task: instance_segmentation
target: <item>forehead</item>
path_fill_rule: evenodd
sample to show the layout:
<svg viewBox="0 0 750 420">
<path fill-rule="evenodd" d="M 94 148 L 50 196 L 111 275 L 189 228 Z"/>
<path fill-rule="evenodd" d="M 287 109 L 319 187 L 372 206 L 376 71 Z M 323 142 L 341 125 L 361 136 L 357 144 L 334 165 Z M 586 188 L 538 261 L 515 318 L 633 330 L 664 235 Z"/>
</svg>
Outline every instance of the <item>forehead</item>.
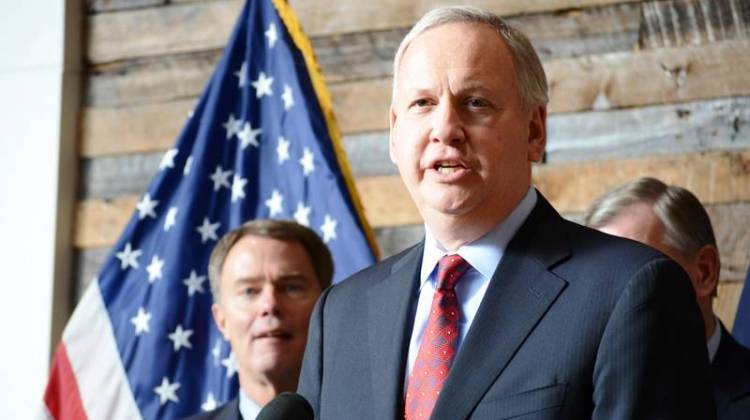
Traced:
<svg viewBox="0 0 750 420">
<path fill-rule="evenodd" d="M 246 235 L 237 241 L 227 254 L 222 271 L 222 277 L 252 277 L 268 274 L 282 274 L 294 272 L 306 274 L 314 271 L 310 257 L 304 247 L 297 241 L 276 239 L 268 237 L 252 235 Z"/>
<path fill-rule="evenodd" d="M 514 72 L 512 56 L 508 47 L 495 28 L 487 24 L 470 22 L 452 22 L 439 25 L 426 30 L 413 38 L 405 50 L 402 57 L 399 70 L 407 72 L 415 67 L 426 63 L 443 68 L 479 68 L 486 67 L 494 72 L 502 72 L 503 69 Z"/>
<path fill-rule="evenodd" d="M 608 222 L 599 228 L 603 232 L 627 238 L 641 242 L 658 249 L 663 245 L 664 226 L 653 211 L 653 207 L 651 203 L 647 203 L 639 202 L 628 206 L 619 211 L 617 215 Z"/>
</svg>

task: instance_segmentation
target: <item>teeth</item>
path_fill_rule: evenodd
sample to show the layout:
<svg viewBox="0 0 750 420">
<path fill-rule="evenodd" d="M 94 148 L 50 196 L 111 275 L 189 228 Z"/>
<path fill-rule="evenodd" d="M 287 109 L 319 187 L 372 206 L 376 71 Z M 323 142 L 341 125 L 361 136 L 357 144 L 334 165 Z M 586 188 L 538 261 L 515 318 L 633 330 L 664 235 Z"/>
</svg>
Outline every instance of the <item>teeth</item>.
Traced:
<svg viewBox="0 0 750 420">
<path fill-rule="evenodd" d="M 452 173 L 456 171 L 461 167 L 457 166 L 444 166 L 440 165 L 437 169 L 439 173 L 443 174 L 447 174 Z"/>
</svg>

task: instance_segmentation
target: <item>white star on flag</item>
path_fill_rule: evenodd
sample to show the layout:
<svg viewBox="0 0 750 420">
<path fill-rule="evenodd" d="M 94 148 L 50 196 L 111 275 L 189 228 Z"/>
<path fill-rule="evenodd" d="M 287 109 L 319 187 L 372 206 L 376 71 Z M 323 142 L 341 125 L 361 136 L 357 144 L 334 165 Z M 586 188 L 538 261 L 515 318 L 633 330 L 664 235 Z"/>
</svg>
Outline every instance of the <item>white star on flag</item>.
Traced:
<svg viewBox="0 0 750 420">
<path fill-rule="evenodd" d="M 302 166 L 304 175 L 307 176 L 314 171 L 315 167 L 314 166 L 314 156 L 312 152 L 311 152 L 309 148 L 305 147 L 303 153 L 303 157 L 298 161 Z"/>
<path fill-rule="evenodd" d="M 201 237 L 202 243 L 204 243 L 210 239 L 213 240 L 218 240 L 217 230 L 220 226 L 220 222 L 213 223 L 206 217 L 203 221 L 202 225 L 196 228 L 197 232 L 200 233 Z"/>
<path fill-rule="evenodd" d="M 201 409 L 204 411 L 210 411 L 214 410 L 217 406 L 217 403 L 213 394 L 213 393 L 209 392 L 207 396 L 206 401 L 201 405 Z"/>
<path fill-rule="evenodd" d="M 286 84 L 284 86 L 283 92 L 281 97 L 284 104 L 284 107 L 285 111 L 289 110 L 294 104 L 294 102 L 292 90 L 290 86 Z"/>
<path fill-rule="evenodd" d="M 294 214 L 295 220 L 301 225 L 309 227 L 309 215 L 312 207 L 305 206 L 303 202 L 299 202 L 296 210 Z"/>
<path fill-rule="evenodd" d="M 124 270 L 128 268 L 129 266 L 137 269 L 139 266 L 137 259 L 142 253 L 142 251 L 138 249 L 133 249 L 128 241 L 123 251 L 116 253 L 116 257 L 121 261 L 121 269 Z"/>
<path fill-rule="evenodd" d="M 262 70 L 259 74 L 257 81 L 251 82 L 251 85 L 255 88 L 256 92 L 256 98 L 260 98 L 263 96 L 268 96 L 272 95 L 272 84 L 275 78 L 271 77 L 268 77 Z"/>
<path fill-rule="evenodd" d="M 193 158 L 191 154 L 186 160 L 186 162 L 183 169 L 183 175 L 188 176 L 192 168 L 193 160 Z"/>
<path fill-rule="evenodd" d="M 270 217 L 273 217 L 283 212 L 283 197 L 278 190 L 274 189 L 272 193 L 272 197 L 266 200 L 265 204 L 269 209 L 270 213 Z"/>
<path fill-rule="evenodd" d="M 217 191 L 223 186 L 230 189 L 230 184 L 228 180 L 229 176 L 231 176 L 232 172 L 231 170 L 224 171 L 220 165 L 218 165 L 215 170 L 215 172 L 209 177 L 213 182 L 214 191 Z"/>
<path fill-rule="evenodd" d="M 247 64 L 244 60 L 239 71 L 234 72 L 235 76 L 238 77 L 238 87 L 240 88 L 244 87 L 247 83 Z"/>
<path fill-rule="evenodd" d="M 276 150 L 278 158 L 278 163 L 281 164 L 290 158 L 289 150 L 290 146 L 290 142 L 281 135 L 278 140 L 278 144 Z"/>
<path fill-rule="evenodd" d="M 231 351 L 227 358 L 222 359 L 221 364 L 227 369 L 226 376 L 227 378 L 231 378 L 235 374 L 237 370 L 237 365 L 235 355 L 233 351 Z"/>
<path fill-rule="evenodd" d="M 161 161 L 159 166 L 159 170 L 167 168 L 174 168 L 174 159 L 177 155 L 179 151 L 175 148 L 166 151 Z"/>
<path fill-rule="evenodd" d="M 212 348 L 211 353 L 214 359 L 214 363 L 217 364 L 219 363 L 219 360 L 221 352 L 221 341 L 217 340 L 214 347 Z"/>
<path fill-rule="evenodd" d="M 198 276 L 195 270 L 191 270 L 189 278 L 183 280 L 183 284 L 188 288 L 188 294 L 191 298 L 196 292 L 204 293 L 203 283 L 206 279 L 206 276 Z"/>
<path fill-rule="evenodd" d="M 155 207 L 158 205 L 159 201 L 151 199 L 150 194 L 146 193 L 142 198 L 140 202 L 135 205 L 138 211 L 140 220 L 144 219 L 147 216 L 154 218 L 156 218 Z"/>
<path fill-rule="evenodd" d="M 193 330 L 183 330 L 182 326 L 177 324 L 175 331 L 168 335 L 169 339 L 173 342 L 173 348 L 175 352 L 179 351 L 183 347 L 190 349 L 193 348 L 188 338 L 193 334 Z"/>
<path fill-rule="evenodd" d="M 255 147 L 259 147 L 258 136 L 262 133 L 262 129 L 253 129 L 249 122 L 245 122 L 243 126 L 242 130 L 237 133 L 237 137 L 239 138 L 241 146 L 243 150 L 249 145 L 251 145 Z"/>
<path fill-rule="evenodd" d="M 277 40 L 278 36 L 275 24 L 272 22 L 271 24 L 270 22 L 268 29 L 264 32 L 265 36 L 268 40 L 270 49 L 271 48 L 273 48 Z"/>
<path fill-rule="evenodd" d="M 135 330 L 135 335 L 138 336 L 145 332 L 149 332 L 150 328 L 149 323 L 151 319 L 151 314 L 145 311 L 144 307 L 140 307 L 136 315 L 131 319 L 131 323 L 133 323 Z"/>
<path fill-rule="evenodd" d="M 231 185 L 232 194 L 231 201 L 234 202 L 240 199 L 245 197 L 244 188 L 248 181 L 246 178 L 243 178 L 236 173 L 233 178 L 232 187 Z"/>
<path fill-rule="evenodd" d="M 161 259 L 156 255 L 154 255 L 150 263 L 146 269 L 149 275 L 148 279 L 151 284 L 157 280 L 162 278 L 162 271 L 165 261 Z"/>
<path fill-rule="evenodd" d="M 165 218 L 165 222 L 163 228 L 166 233 L 168 231 L 175 225 L 176 221 L 176 217 L 178 212 L 178 208 L 173 206 L 169 209 Z"/>
<path fill-rule="evenodd" d="M 164 405 L 168 400 L 175 403 L 180 402 L 175 392 L 180 388 L 180 384 L 178 382 L 170 383 L 167 377 L 163 377 L 162 381 L 160 386 L 154 388 L 154 392 L 160 397 L 160 405 Z"/>
<path fill-rule="evenodd" d="M 323 234 L 323 239 L 326 244 L 331 240 L 336 238 L 336 233 L 337 221 L 329 216 L 331 215 L 326 214 L 324 220 L 324 224 L 320 227 Z"/>
<path fill-rule="evenodd" d="M 235 119 L 234 115 L 230 113 L 229 118 L 223 125 L 226 131 L 226 138 L 227 140 L 231 139 L 234 135 L 240 131 L 243 121 L 240 119 Z"/>
</svg>

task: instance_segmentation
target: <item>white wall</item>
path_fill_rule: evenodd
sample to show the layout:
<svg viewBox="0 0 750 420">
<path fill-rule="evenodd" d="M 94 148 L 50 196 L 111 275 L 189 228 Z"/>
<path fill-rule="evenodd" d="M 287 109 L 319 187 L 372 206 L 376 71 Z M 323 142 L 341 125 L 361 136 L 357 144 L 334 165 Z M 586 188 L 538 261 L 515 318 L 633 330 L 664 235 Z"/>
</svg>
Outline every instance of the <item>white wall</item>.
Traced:
<svg viewBox="0 0 750 420">
<path fill-rule="evenodd" d="M 72 42 L 75 55 L 79 52 L 77 35 L 65 37 L 65 0 L 0 0 L 0 139 L 0 294 L 0 331 L 3 343 L 0 347 L 0 418 L 31 418 L 40 406 L 48 372 L 52 337 L 58 334 L 57 327 L 64 319 L 53 323 L 53 313 L 66 308 L 70 283 L 68 270 L 70 219 L 74 188 L 71 183 L 75 176 L 75 120 L 77 113 L 78 60 L 64 54 L 66 43 Z M 70 1 L 76 16 L 81 6 L 77 1 Z M 63 93 L 72 93 L 73 97 L 63 100 Z M 74 34 L 81 33 L 78 27 L 70 28 Z"/>
</svg>

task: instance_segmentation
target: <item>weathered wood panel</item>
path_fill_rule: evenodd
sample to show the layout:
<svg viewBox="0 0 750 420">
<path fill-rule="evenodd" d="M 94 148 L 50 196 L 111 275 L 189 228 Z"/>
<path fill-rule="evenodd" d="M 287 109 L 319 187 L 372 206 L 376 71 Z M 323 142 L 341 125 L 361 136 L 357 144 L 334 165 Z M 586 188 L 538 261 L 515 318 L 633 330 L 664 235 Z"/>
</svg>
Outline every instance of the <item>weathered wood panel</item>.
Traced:
<svg viewBox="0 0 750 420">
<path fill-rule="evenodd" d="M 617 108 L 729 96 L 750 94 L 750 79 L 736 69 L 750 65 L 750 41 L 728 41 L 710 46 L 667 49 L 628 54 L 617 53 L 600 56 L 554 60 L 546 64 L 551 89 L 550 112 L 566 112 Z M 82 156 L 96 156 L 110 154 L 147 152 L 166 149 L 173 141 L 184 120 L 174 116 L 186 113 L 191 99 L 116 108 L 85 108 L 82 129 Z M 390 79 L 375 79 L 362 82 L 341 83 L 330 87 L 341 130 L 346 133 L 387 130 L 387 110 L 390 99 Z"/>
<path fill-rule="evenodd" d="M 113 11 L 139 8 L 143 7 L 164 5 L 168 0 L 87 0 L 86 2 L 88 14 L 89 13 L 112 12 Z"/>
<path fill-rule="evenodd" d="M 633 53 L 617 53 L 585 57 L 578 59 L 563 59 L 547 62 L 545 66 L 550 86 L 550 99 L 549 108 L 551 112 L 571 112 L 595 109 L 611 109 L 737 95 L 750 94 L 750 78 L 736 70 L 750 65 L 750 41 L 742 40 L 718 43 L 706 46 L 651 50 Z"/>
<path fill-rule="evenodd" d="M 680 1 L 669 1 L 647 2 L 642 5 L 643 16 L 641 29 L 640 46 L 647 48 L 669 47 L 720 41 L 721 40 L 747 38 L 750 33 L 750 4 L 745 0 L 684 0 Z"/>
<path fill-rule="evenodd" d="M 559 211 L 570 213 L 585 211 L 593 200 L 611 188 L 640 176 L 654 176 L 668 183 L 679 185 L 691 189 L 704 203 L 715 204 L 750 200 L 750 149 L 736 152 L 713 152 L 698 154 L 612 161 L 599 161 L 576 164 L 555 164 L 539 165 L 534 168 L 534 183 Z M 356 180 L 356 185 L 361 196 L 367 217 L 373 227 L 381 227 L 421 223 L 421 218 L 399 177 L 391 176 L 361 178 Z M 79 205 L 75 239 L 75 245 L 79 247 L 91 247 L 107 245 L 112 243 L 130 217 L 138 197 L 129 196 L 110 200 L 84 200 Z"/>
<path fill-rule="evenodd" d="M 149 152 L 167 149 L 175 140 L 196 102 L 196 98 L 184 100 L 128 107 L 112 108 L 88 108 L 82 113 L 80 154 L 84 157 L 89 156 L 100 156 L 116 154 Z"/>
<path fill-rule="evenodd" d="M 746 96 L 671 105 L 663 105 L 608 111 L 596 111 L 553 115 L 548 118 L 548 137 L 546 161 L 550 163 L 584 160 L 622 158 L 679 153 L 690 153 L 702 151 L 750 148 L 750 97 Z"/>
<path fill-rule="evenodd" d="M 678 185 L 689 189 L 704 203 L 711 204 L 744 201 L 750 201 L 750 150 L 710 152 L 696 154 L 665 156 L 656 156 L 639 159 L 607 160 L 570 164 L 557 164 L 539 165 L 534 168 L 534 183 L 559 210 L 565 212 L 584 212 L 593 200 L 612 188 L 641 176 L 652 176 L 670 184 Z"/>
<path fill-rule="evenodd" d="M 230 0 L 180 4 L 93 15 L 88 18 L 89 36 L 87 55 L 89 62 L 101 63 L 137 57 L 151 56 L 171 53 L 223 48 L 241 8 L 242 1 Z M 418 2 L 398 0 L 384 0 L 376 2 L 362 2 L 354 0 L 333 2 L 321 0 L 299 0 L 290 2 L 308 35 L 315 36 L 383 30 L 407 27 L 426 11 L 438 5 L 449 3 L 438 0 L 425 0 Z M 636 0 L 579 0 L 481 1 L 471 3 L 504 15 L 511 15 L 632 2 Z M 595 24 L 591 27 L 602 27 Z"/>
<path fill-rule="evenodd" d="M 156 101 L 164 101 L 198 95 L 213 71 L 221 55 L 221 49 L 181 53 L 133 59 L 95 66 L 91 75 L 87 89 L 87 105 L 92 106 L 111 106 Z M 509 20 L 527 33 L 544 59 L 584 55 L 588 54 L 630 50 L 638 41 L 640 6 L 633 4 L 619 4 L 600 8 L 586 9 L 582 11 L 514 17 Z M 322 69 L 329 83 L 376 78 L 390 77 L 395 50 L 408 29 L 400 28 L 381 31 L 347 34 L 314 38 L 312 42 Z"/>
</svg>

